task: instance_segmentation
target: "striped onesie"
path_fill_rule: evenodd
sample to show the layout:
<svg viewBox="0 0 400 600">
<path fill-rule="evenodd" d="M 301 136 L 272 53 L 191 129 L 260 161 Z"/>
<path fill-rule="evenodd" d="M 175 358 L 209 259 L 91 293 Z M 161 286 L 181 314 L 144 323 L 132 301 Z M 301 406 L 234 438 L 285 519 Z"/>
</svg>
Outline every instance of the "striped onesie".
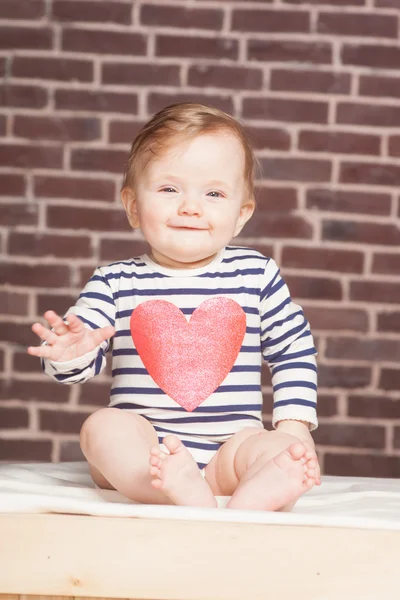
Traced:
<svg viewBox="0 0 400 600">
<path fill-rule="evenodd" d="M 106 354 L 110 349 L 112 356 L 112 383 L 109 406 L 126 410 L 143 416 L 153 425 L 161 441 L 164 436 L 172 433 L 180 438 L 201 468 L 207 465 L 222 443 L 244 427 L 262 428 L 261 366 L 263 357 L 271 369 L 273 392 L 273 425 L 284 419 L 310 421 L 313 430 L 317 425 L 316 411 L 317 373 L 313 339 L 302 309 L 291 300 L 288 289 L 274 261 L 249 248 L 227 246 L 207 265 L 197 269 L 178 270 L 165 268 L 155 263 L 146 255 L 98 268 L 83 290 L 75 306 L 67 311 L 76 313 L 89 329 L 113 325 L 116 330 L 114 337 L 84 356 L 67 362 L 42 361 L 44 371 L 57 381 L 68 384 L 84 382 L 102 371 L 106 362 Z M 199 317 L 196 331 L 194 325 L 196 313 Z M 193 334 L 191 338 L 185 335 L 190 329 Z"/>
</svg>

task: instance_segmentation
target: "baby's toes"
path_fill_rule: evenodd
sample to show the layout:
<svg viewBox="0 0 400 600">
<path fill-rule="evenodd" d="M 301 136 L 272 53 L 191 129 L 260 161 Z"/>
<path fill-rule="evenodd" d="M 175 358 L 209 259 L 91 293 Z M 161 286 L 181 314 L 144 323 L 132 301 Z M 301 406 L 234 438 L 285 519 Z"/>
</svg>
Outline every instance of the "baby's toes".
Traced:
<svg viewBox="0 0 400 600">
<path fill-rule="evenodd" d="M 149 470 L 150 475 L 154 477 L 158 477 L 158 479 L 161 475 L 161 474 L 160 470 L 158 466 L 151 466 Z"/>
</svg>

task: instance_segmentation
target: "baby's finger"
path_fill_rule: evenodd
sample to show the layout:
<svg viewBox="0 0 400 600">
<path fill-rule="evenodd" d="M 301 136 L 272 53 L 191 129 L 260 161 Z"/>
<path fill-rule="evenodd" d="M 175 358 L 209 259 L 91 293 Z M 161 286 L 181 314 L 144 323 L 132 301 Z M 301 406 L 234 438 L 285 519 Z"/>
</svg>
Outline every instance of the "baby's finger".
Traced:
<svg viewBox="0 0 400 600">
<path fill-rule="evenodd" d="M 64 321 L 58 314 L 53 311 L 47 311 L 44 315 L 50 326 L 52 330 L 58 335 L 62 335 L 67 334 L 69 330 L 67 325 Z"/>
<path fill-rule="evenodd" d="M 42 358 L 51 358 L 52 356 L 52 346 L 48 345 L 42 345 L 38 347 L 34 346 L 31 346 L 27 348 L 27 353 L 33 356 L 39 357 Z"/>
<path fill-rule="evenodd" d="M 94 330 L 93 329 L 91 333 L 93 342 L 96 346 L 100 345 L 102 342 L 108 339 L 113 336 L 115 332 L 115 328 L 111 326 L 106 326 L 108 327 L 101 328 Z"/>
<path fill-rule="evenodd" d="M 75 314 L 71 313 L 66 316 L 66 318 L 68 325 L 69 331 L 75 334 L 77 333 L 81 333 L 85 328 L 83 323 Z"/>
<path fill-rule="evenodd" d="M 34 333 L 43 341 L 45 341 L 49 344 L 51 345 L 55 343 L 57 339 L 58 336 L 56 334 L 39 323 L 34 323 L 31 328 Z"/>
</svg>

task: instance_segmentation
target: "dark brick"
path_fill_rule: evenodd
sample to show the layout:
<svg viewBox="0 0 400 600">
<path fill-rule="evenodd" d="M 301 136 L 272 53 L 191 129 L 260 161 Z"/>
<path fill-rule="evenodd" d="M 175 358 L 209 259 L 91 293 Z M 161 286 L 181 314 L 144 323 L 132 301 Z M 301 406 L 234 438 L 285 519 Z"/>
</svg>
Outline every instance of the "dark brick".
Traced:
<svg viewBox="0 0 400 600">
<path fill-rule="evenodd" d="M 80 462 L 86 460 L 83 454 L 78 441 L 75 442 L 71 441 L 61 441 L 60 446 L 60 461 L 64 462 Z"/>
<path fill-rule="evenodd" d="M 13 227 L 17 225 L 36 225 L 38 222 L 38 206 L 34 204 L 26 204 L 28 203 L 20 204 L 5 204 L 1 203 L 1 222 L 2 226 L 6 226 Z"/>
<path fill-rule="evenodd" d="M 350 243 L 355 243 L 391 245 L 397 246 L 400 242 L 400 230 L 396 225 L 367 222 L 350 221 L 324 220 L 322 223 L 322 239 L 338 241 Z"/>
<path fill-rule="evenodd" d="M 24 346 L 24 347 L 37 344 L 38 337 L 31 331 L 31 326 L 32 322 L 30 319 L 29 322 L 23 323 L 17 323 L 0 321 L 0 339 L 4 342 L 8 342 L 15 347 L 16 346 Z M 38 372 L 40 372 L 40 367 L 38 361 Z"/>
<path fill-rule="evenodd" d="M 98 383 L 91 381 L 84 385 L 80 385 L 79 405 L 83 405 L 103 407 L 107 406 L 110 400 L 110 384 L 104 383 Z"/>
<path fill-rule="evenodd" d="M 326 160 L 295 158 L 267 157 L 265 158 L 260 158 L 262 173 L 263 178 L 268 180 L 299 181 L 326 182 L 330 180 L 332 166 L 330 160 Z"/>
<path fill-rule="evenodd" d="M 326 417 L 333 416 L 337 414 L 337 400 L 336 396 L 320 393 L 318 393 L 318 415 L 321 417 Z"/>
<path fill-rule="evenodd" d="M 379 155 L 380 151 L 381 139 L 378 135 L 350 133 L 343 131 L 330 132 L 306 130 L 299 133 L 299 149 L 302 150 L 316 152 L 343 153 L 354 154 Z"/>
<path fill-rule="evenodd" d="M 355 301 L 360 301 L 365 302 L 367 299 L 369 303 L 391 303 L 400 304 L 400 283 L 385 282 L 381 280 L 371 280 L 367 281 L 354 281 L 350 282 L 350 300 Z"/>
<path fill-rule="evenodd" d="M 300 69 L 302 70 L 276 69 L 272 69 L 270 81 L 270 89 L 275 91 L 292 91 L 297 94 L 303 92 L 309 93 L 309 92 L 329 94 L 350 94 L 351 75 L 346 73 L 338 73 Z"/>
<path fill-rule="evenodd" d="M 203 29 L 216 30 L 221 30 L 223 22 L 223 11 L 219 9 L 209 8 L 191 8 L 184 6 L 169 6 L 145 4 L 140 7 L 140 23 L 147 26 L 168 27 L 181 27 L 186 29 L 193 28 L 199 30 Z"/>
<path fill-rule="evenodd" d="M 396 157 L 400 157 L 400 135 L 389 136 L 389 155 L 392 156 Z"/>
<path fill-rule="evenodd" d="M 29 298 L 28 294 L 20 293 L 12 291 L 4 290 L 0 290 L 0 314 L 7 315 L 24 315 L 28 312 L 28 308 Z"/>
<path fill-rule="evenodd" d="M 6 117 L 2 115 L 0 115 L 0 136 L 5 136 L 6 134 Z"/>
<path fill-rule="evenodd" d="M 326 102 L 302 100 L 298 100 L 274 98 L 243 98 L 243 118 L 275 120 L 289 122 L 327 123 L 328 115 L 328 105 Z"/>
<path fill-rule="evenodd" d="M 74 305 L 77 299 L 79 292 L 77 292 L 76 296 L 63 294 L 61 295 L 55 294 L 51 294 L 49 291 L 44 294 L 37 294 L 37 314 L 42 315 L 49 309 L 53 310 L 59 314 L 64 315 L 70 307 Z"/>
<path fill-rule="evenodd" d="M 321 277 L 299 276 L 286 275 L 285 278 L 290 290 L 292 297 L 297 298 L 329 300 L 338 300 L 342 299 L 342 286 L 339 280 Z"/>
<path fill-rule="evenodd" d="M 375 0 L 375 6 L 379 8 L 382 7 L 384 7 L 398 9 L 399 5 L 399 4 L 398 0 Z"/>
<path fill-rule="evenodd" d="M 298 209 L 297 190 L 293 188 L 281 187 L 270 187 L 266 186 L 264 187 L 256 187 L 255 194 L 257 205 L 261 211 L 266 211 L 269 213 L 276 213 L 289 212 Z M 258 209 L 252 219 L 258 219 Z"/>
<path fill-rule="evenodd" d="M 0 165 L 6 167 L 35 168 L 55 168 L 61 169 L 63 165 L 63 149 L 59 147 L 39 145 L 39 146 L 16 144 L 2 144 L 0 147 Z"/>
<path fill-rule="evenodd" d="M 24 196 L 26 188 L 26 181 L 23 175 L 16 174 L 0 173 L 0 196 Z M 4 224 L 3 219 L 4 215 L 3 210 L 4 205 L 2 205 L 2 224 Z M 22 206 L 26 207 L 26 204 L 23 204 Z"/>
<path fill-rule="evenodd" d="M 327 344 L 325 354 L 327 358 L 331 358 L 347 360 L 370 361 L 389 361 L 400 354 L 400 341 L 375 338 L 364 338 L 360 339 L 345 337 L 333 337 L 327 339 Z"/>
<path fill-rule="evenodd" d="M 113 181 L 104 179 L 87 179 L 80 177 L 60 177 L 36 176 L 34 179 L 34 191 L 35 197 L 54 198 L 60 198 L 92 200 L 113 201 L 115 194 L 115 184 Z"/>
<path fill-rule="evenodd" d="M 303 305 L 303 309 L 313 331 L 345 331 L 368 332 L 368 315 L 366 311 L 360 309 L 338 308 L 328 308 L 309 305 Z"/>
<path fill-rule="evenodd" d="M 366 0 L 308 0 L 307 4 L 318 5 L 323 5 L 344 6 L 365 6 Z M 284 3 L 295 4 L 303 4 L 305 0 L 283 0 Z"/>
<path fill-rule="evenodd" d="M 146 36 L 138 33 L 83 29 L 64 29 L 62 33 L 62 50 L 73 52 L 86 52 L 93 53 L 94 49 L 97 54 L 111 54 L 118 55 L 141 56 L 146 55 L 147 49 L 147 43 Z"/>
<path fill-rule="evenodd" d="M 128 159 L 128 152 L 114 149 L 96 149 L 76 149 L 71 151 L 71 169 L 79 170 L 98 171 L 109 173 L 113 173 L 122 174 Z"/>
<path fill-rule="evenodd" d="M 335 388 L 343 388 L 347 389 L 358 388 L 363 388 L 369 386 L 371 382 L 371 369 L 367 367 L 349 366 L 345 366 L 320 364 L 318 370 L 319 372 L 318 379 L 320 387 Z"/>
<path fill-rule="evenodd" d="M 399 98 L 400 96 L 400 80 L 396 77 L 388 77 L 375 75 L 361 75 L 359 83 L 359 94 L 361 95 L 383 97 L 385 96 Z"/>
<path fill-rule="evenodd" d="M 350 395 L 347 400 L 348 408 L 348 415 L 352 417 L 364 417 L 374 419 L 400 419 L 400 399 L 390 398 L 386 396 L 370 395 L 356 396 L 358 395 Z"/>
<path fill-rule="evenodd" d="M 375 12 L 373 14 L 329 12 L 320 12 L 317 21 L 317 29 L 318 33 L 331 35 L 360 36 L 358 37 L 368 36 L 376 38 L 380 37 L 397 38 L 398 32 L 398 21 L 396 16 L 392 15 L 380 15 Z"/>
<path fill-rule="evenodd" d="M 136 136 L 142 128 L 145 122 L 141 121 L 132 121 L 114 120 L 109 122 L 109 139 L 110 143 L 122 143 L 131 145 Z"/>
<path fill-rule="evenodd" d="M 292 62 L 305 63 L 328 64 L 332 63 L 332 49 L 331 44 L 323 42 L 308 42 L 289 40 L 264 40 L 250 39 L 248 42 L 248 60 L 253 60 L 267 62 Z"/>
<path fill-rule="evenodd" d="M 39 19 L 45 15 L 45 4 L 44 0 L 2 0 L 0 3 L 0 18 L 8 19 Z"/>
<path fill-rule="evenodd" d="M 0 461 L 15 462 L 13 461 L 32 462 L 40 461 L 47 462 L 51 462 L 52 454 L 52 442 L 49 440 L 38 440 L 16 439 L 0 439 Z"/>
<path fill-rule="evenodd" d="M 235 60 L 238 58 L 238 41 L 230 38 L 216 37 L 196 37 L 169 35 L 156 35 L 156 56 L 180 57 L 189 58 L 208 58 L 216 60 L 225 58 Z"/>
<path fill-rule="evenodd" d="M 60 21 L 97 22 L 114 23 L 130 25 L 132 21 L 132 5 L 129 3 L 119 2 L 115 0 L 109 1 L 104 0 L 101 2 L 85 0 L 53 0 L 52 7 L 52 16 L 55 21 Z"/>
<path fill-rule="evenodd" d="M 16 85 L 9 85 L 7 84 L 0 87 L 0 106 L 24 108 L 42 108 L 46 106 L 48 101 L 47 91 L 43 88 L 38 86 Z"/>
<path fill-rule="evenodd" d="M 388 478 L 396 478 L 400 477 L 400 457 L 394 456 L 373 455 L 325 454 L 324 459 L 324 475 L 344 476 L 371 477 Z"/>
<path fill-rule="evenodd" d="M 400 254 L 377 253 L 373 255 L 372 270 L 373 273 L 377 273 L 393 275 L 400 275 Z"/>
<path fill-rule="evenodd" d="M 316 443 L 322 445 L 329 445 L 362 448 L 382 449 L 385 445 L 385 428 L 381 426 L 361 425 L 352 425 L 343 423 L 337 424 L 320 424 L 317 430 L 313 432 L 313 437 Z"/>
<path fill-rule="evenodd" d="M 336 271 L 344 273 L 363 273 L 364 253 L 355 251 L 317 248 L 307 248 L 301 247 L 287 246 L 283 248 L 281 264 L 286 267 L 292 267 L 302 269 L 315 269 L 329 271 Z"/>
<path fill-rule="evenodd" d="M 35 286 L 40 287 L 68 287 L 70 283 L 70 271 L 69 267 L 62 265 L 52 265 L 46 264 L 28 265 L 21 263 L 0 263 L 0 280 L 5 283 L 27 287 Z"/>
<path fill-rule="evenodd" d="M 395 127 L 400 125 L 400 107 L 389 105 L 375 105 L 347 102 L 342 103 L 338 103 L 337 110 L 337 122 L 352 125 L 357 124 L 365 126 L 388 127 Z"/>
<path fill-rule="evenodd" d="M 63 411 L 58 410 L 56 411 L 41 409 L 43 410 L 39 410 L 39 427 L 41 431 L 68 434 L 79 434 L 79 433 L 84 421 L 86 420 L 90 413 Z"/>
<path fill-rule="evenodd" d="M 188 85 L 198 87 L 212 87 L 233 89 L 246 90 L 257 90 L 262 89 L 263 81 L 263 73 L 261 69 L 257 69 L 245 67 L 228 66 L 226 65 L 223 66 L 204 64 L 194 65 L 189 67 L 188 76 Z"/>
<path fill-rule="evenodd" d="M 75 207 L 73 211 L 67 206 L 49 206 L 47 212 L 47 223 L 49 227 L 72 229 L 77 230 L 82 229 L 86 229 L 90 231 L 121 231 L 126 232 L 131 231 L 125 212 L 120 208 L 102 210 L 98 208 L 94 209 L 83 207 Z M 66 287 L 65 282 L 63 287 Z"/>
<path fill-rule="evenodd" d="M 77 236 L 68 236 L 45 234 L 39 232 L 30 234 L 31 233 L 12 232 L 9 237 L 8 242 L 8 251 L 10 255 L 28 255 L 34 257 L 42 257 L 47 256 L 60 257 L 83 258 L 90 257 L 92 253 L 91 246 L 91 241 L 89 237 Z"/>
<path fill-rule="evenodd" d="M 4 76 L 6 72 L 6 67 L 8 63 L 8 60 L 5 58 L 7 57 L 0 57 L 0 76 Z"/>
<path fill-rule="evenodd" d="M 382 162 L 373 163 L 351 162 L 343 161 L 340 166 L 339 178 L 341 183 L 362 184 L 388 186 L 399 186 L 400 182 L 400 166 L 391 164 L 386 164 Z"/>
<path fill-rule="evenodd" d="M 29 424 L 29 415 L 28 411 L 24 408 L 8 407 L 4 406 L 0 408 L 0 430 L 13 429 L 21 429 L 28 428 Z"/>
<path fill-rule="evenodd" d="M 91 141 L 101 138 L 101 125 L 99 120 L 94 118 L 76 118 L 51 117 L 17 116 L 14 119 L 13 133 L 18 137 L 33 139 L 46 139 L 60 141 Z"/>
<path fill-rule="evenodd" d="M 378 312 L 377 317 L 377 327 L 378 331 L 387 332 L 391 333 L 400 332 L 400 311 L 386 311 L 384 312 Z"/>
<path fill-rule="evenodd" d="M 57 109 L 80 110 L 100 112 L 108 112 L 136 114 L 138 109 L 138 101 L 137 94 L 116 92 L 103 92 L 88 90 L 63 90 L 55 90 L 55 103 Z"/>
<path fill-rule="evenodd" d="M 150 93 L 148 97 L 148 112 L 152 114 L 163 108 L 167 105 L 177 102 L 202 102 L 206 104 L 220 109 L 230 114 L 234 112 L 233 100 L 232 95 L 220 95 L 222 96 L 194 93 L 196 92 L 186 93 L 177 92 L 173 93 Z"/>
<path fill-rule="evenodd" d="M 17 49 L 38 50 L 51 50 L 53 43 L 53 34 L 51 28 L 41 28 L 0 26 L 0 48 L 8 51 Z"/>
<path fill-rule="evenodd" d="M 46 56 L 39 57 L 17 56 L 12 57 L 12 65 L 11 70 L 13 77 L 17 77 L 52 80 L 90 82 L 93 80 L 93 63 L 88 60 L 83 60 L 60 58 L 53 58 Z"/>
<path fill-rule="evenodd" d="M 301 217 L 296 215 L 288 215 L 276 213 L 271 214 L 263 211 L 258 212 L 256 216 L 251 219 L 245 226 L 242 235 L 247 236 L 258 236 L 262 237 L 267 236 L 271 238 L 286 238 L 288 237 L 302 239 L 311 239 L 313 236 L 313 227 L 308 221 Z"/>
<path fill-rule="evenodd" d="M 33 373 L 37 374 L 41 371 L 40 364 L 38 358 L 30 355 L 25 351 L 21 351 L 15 350 L 12 357 L 12 368 L 14 372 L 19 373 Z"/>
<path fill-rule="evenodd" d="M 129 63 L 108 63 L 102 64 L 101 79 L 104 84 L 118 84 L 135 86 L 142 85 L 149 85 L 153 86 L 162 85 L 169 85 L 179 87 L 180 81 L 180 67 L 173 65 L 165 65 L 140 63 L 127 64 Z"/>
<path fill-rule="evenodd" d="M 268 10 L 244 9 L 234 9 L 232 16 L 232 25 L 231 27 L 233 31 L 247 32 L 278 33 L 310 33 L 310 15 L 309 11 Z"/>
<path fill-rule="evenodd" d="M 379 382 L 378 387 L 379 389 L 388 390 L 400 390 L 400 372 L 398 369 L 386 368 L 381 368 L 381 373 Z M 396 357 L 393 357 L 394 361 Z"/>
<path fill-rule="evenodd" d="M 143 241 L 117 239 L 101 239 L 99 252 L 100 260 L 114 262 L 118 260 L 124 260 L 142 255 L 147 252 L 147 244 Z"/>
<path fill-rule="evenodd" d="M 56 383 L 48 379 L 42 381 L 25 379 L 27 380 L 9 380 L 0 382 L 0 398 L 3 400 L 11 400 L 34 401 L 64 403 L 68 401 L 70 387 Z M 39 360 L 38 361 L 38 371 L 40 371 Z"/>
<path fill-rule="evenodd" d="M 315 208 L 322 211 L 345 212 L 358 214 L 362 213 L 374 215 L 389 215 L 391 212 L 391 198 L 388 194 L 339 190 L 322 189 L 318 188 L 307 190 L 306 199 L 306 206 L 311 209 Z"/>
<path fill-rule="evenodd" d="M 376 43 L 374 44 L 359 44 L 355 45 L 347 44 L 343 44 L 341 52 L 341 58 L 342 64 L 347 65 L 363 66 L 372 68 L 397 69 L 400 62 L 400 45 L 382 45 Z"/>
</svg>

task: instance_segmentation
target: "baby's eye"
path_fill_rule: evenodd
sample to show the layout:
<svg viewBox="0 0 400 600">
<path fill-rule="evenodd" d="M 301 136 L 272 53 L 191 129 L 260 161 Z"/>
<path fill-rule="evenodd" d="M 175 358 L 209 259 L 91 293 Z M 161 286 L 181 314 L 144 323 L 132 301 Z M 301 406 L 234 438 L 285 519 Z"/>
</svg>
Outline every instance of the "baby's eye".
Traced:
<svg viewBox="0 0 400 600">
<path fill-rule="evenodd" d="M 209 192 L 207 195 L 215 198 L 223 197 L 223 194 L 220 192 L 214 190 L 214 191 Z"/>
<path fill-rule="evenodd" d="M 175 192 L 177 191 L 173 188 L 169 186 L 166 186 L 162 188 L 161 187 L 160 191 L 169 193 L 173 192 Z"/>
</svg>

